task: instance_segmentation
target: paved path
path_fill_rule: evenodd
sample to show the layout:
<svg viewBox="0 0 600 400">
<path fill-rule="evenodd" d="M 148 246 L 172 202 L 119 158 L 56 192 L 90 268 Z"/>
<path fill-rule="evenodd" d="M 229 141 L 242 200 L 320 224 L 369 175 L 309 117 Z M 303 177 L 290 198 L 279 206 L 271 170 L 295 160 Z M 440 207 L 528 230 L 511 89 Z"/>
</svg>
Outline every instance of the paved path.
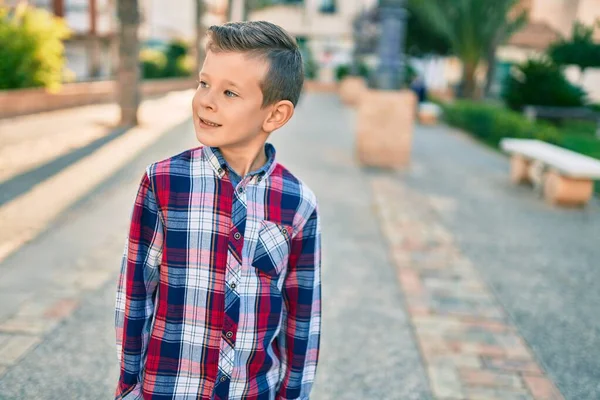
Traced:
<svg viewBox="0 0 600 400">
<path fill-rule="evenodd" d="M 548 399 L 552 398 L 585 399 L 599 399 L 598 321 L 591 318 L 600 304 L 599 293 L 591 289 L 598 276 L 593 266 L 599 255 L 593 239 L 600 234 L 597 203 L 582 211 L 550 209 L 528 190 L 509 186 L 506 159 L 444 128 L 417 129 L 412 170 L 399 174 L 370 172 L 357 168 L 353 155 L 353 112 L 341 107 L 334 95 L 311 95 L 304 98 L 294 120 L 273 137 L 281 161 L 310 185 L 319 197 L 323 220 L 323 334 L 321 358 L 314 400 L 392 399 Z M 113 332 L 114 289 L 133 196 L 145 165 L 195 145 L 190 123 L 171 130 L 131 163 L 60 216 L 45 232 L 0 263 L 0 272 L 10 280 L 0 279 L 0 399 L 111 398 L 117 371 Z M 443 248 L 441 257 L 427 250 Z M 521 357 L 522 363 L 502 362 Z"/>
<path fill-rule="evenodd" d="M 305 99 L 293 123 L 274 137 L 280 160 L 305 180 L 317 193 L 321 202 L 324 234 L 323 277 L 324 292 L 323 349 L 314 399 L 428 399 L 430 395 L 425 375 L 382 235 L 371 208 L 368 177 L 355 166 L 352 159 L 352 114 L 341 108 L 334 96 L 316 96 Z M 8 364 L 4 375 L 0 377 L 0 399 L 107 398 L 113 391 L 117 373 L 112 324 L 115 285 L 127 222 L 136 187 L 146 164 L 194 145 L 192 126 L 188 124 L 167 134 L 131 165 L 119 171 L 115 177 L 61 216 L 51 228 L 0 264 L 1 271 L 13 277 L 0 293 L 18 309 L 17 313 L 5 315 L 8 321 L 21 320 L 21 327 L 0 327 L 6 346 L 0 341 L 0 363 Z M 60 299 L 70 291 L 69 302 Z M 16 285 L 18 275 L 22 280 L 21 288 Z M 56 300 L 44 301 L 51 294 Z"/>
<path fill-rule="evenodd" d="M 515 187 L 508 182 L 508 162 L 505 157 L 453 130 L 441 127 L 419 129 L 414 145 L 414 162 L 411 172 L 403 175 L 400 180 L 410 191 L 418 193 L 430 203 L 437 221 L 452 233 L 458 248 L 474 267 L 492 292 L 539 362 L 567 399 L 600 399 L 600 320 L 597 316 L 600 305 L 600 271 L 599 267 L 600 253 L 600 205 L 596 199 L 584 210 L 555 208 L 544 203 L 527 187 Z"/>
</svg>

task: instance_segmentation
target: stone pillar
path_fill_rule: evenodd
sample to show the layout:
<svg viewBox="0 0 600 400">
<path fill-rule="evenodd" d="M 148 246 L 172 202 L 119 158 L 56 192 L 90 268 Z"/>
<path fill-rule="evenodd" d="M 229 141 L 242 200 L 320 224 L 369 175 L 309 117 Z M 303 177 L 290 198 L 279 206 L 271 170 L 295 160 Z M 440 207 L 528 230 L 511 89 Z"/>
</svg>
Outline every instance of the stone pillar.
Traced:
<svg viewBox="0 0 600 400">
<path fill-rule="evenodd" d="M 409 165 L 410 159 L 414 121 L 414 110 L 417 100 L 415 94 L 409 90 L 390 91 L 368 90 L 362 96 L 358 111 L 357 141 L 356 141 L 358 162 L 365 166 L 387 169 L 405 168 Z"/>
<path fill-rule="evenodd" d="M 340 82 L 339 89 L 339 94 L 341 99 L 344 104 L 351 106 L 357 106 L 361 100 L 362 96 L 366 93 L 368 89 L 365 81 L 363 77 L 357 76 L 347 76 Z"/>
<path fill-rule="evenodd" d="M 389 169 L 404 168 L 409 166 L 412 143 L 412 137 L 417 99 L 413 92 L 402 88 L 404 83 L 403 74 L 404 66 L 402 50 L 404 41 L 404 24 L 405 12 L 402 7 L 403 0 L 380 0 L 379 12 L 381 24 L 381 36 L 379 40 L 379 65 L 373 80 L 375 87 L 366 91 L 360 95 L 360 103 L 358 107 L 356 154 L 360 163 L 365 166 Z"/>
</svg>

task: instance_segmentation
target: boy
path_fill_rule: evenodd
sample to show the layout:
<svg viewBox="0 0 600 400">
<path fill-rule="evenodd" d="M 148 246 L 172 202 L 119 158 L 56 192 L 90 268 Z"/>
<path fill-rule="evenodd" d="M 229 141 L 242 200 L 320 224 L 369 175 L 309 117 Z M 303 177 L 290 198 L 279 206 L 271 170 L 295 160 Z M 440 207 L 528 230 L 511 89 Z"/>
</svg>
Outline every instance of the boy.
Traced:
<svg viewBox="0 0 600 400">
<path fill-rule="evenodd" d="M 310 189 L 275 161 L 275 149 L 266 141 L 270 134 L 284 125 L 293 115 L 303 84 L 303 69 L 301 55 L 294 39 L 278 26 L 265 22 L 243 22 L 210 27 L 208 33 L 207 56 L 200 75 L 199 85 L 192 102 L 193 121 L 197 139 L 204 145 L 151 165 L 146 170 L 137 194 L 117 292 L 116 311 L 117 344 L 120 360 L 120 374 L 116 399 L 254 399 L 267 400 L 308 399 L 315 376 L 320 338 L 320 225 L 315 196 Z"/>
</svg>

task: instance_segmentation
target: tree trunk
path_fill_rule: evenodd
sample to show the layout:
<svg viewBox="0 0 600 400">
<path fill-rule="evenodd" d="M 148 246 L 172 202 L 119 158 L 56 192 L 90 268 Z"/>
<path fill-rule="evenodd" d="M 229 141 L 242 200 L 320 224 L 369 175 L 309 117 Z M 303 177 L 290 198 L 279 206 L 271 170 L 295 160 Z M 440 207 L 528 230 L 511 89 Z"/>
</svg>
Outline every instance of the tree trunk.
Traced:
<svg viewBox="0 0 600 400">
<path fill-rule="evenodd" d="M 140 74 L 139 51 L 139 41 L 138 37 L 139 17 L 138 0 L 118 0 L 118 17 L 120 21 L 119 36 L 119 59 L 118 82 L 118 100 L 121 111 L 121 119 L 120 124 L 126 126 L 134 126 L 138 124 L 138 110 L 140 102 L 140 90 L 139 86 Z"/>
<path fill-rule="evenodd" d="M 495 78 L 496 68 L 496 48 L 494 45 L 489 51 L 487 55 L 487 66 L 486 79 L 484 93 L 485 97 L 489 97 L 491 93 L 491 89 Z"/>
<path fill-rule="evenodd" d="M 201 69 L 204 61 L 205 55 L 205 50 L 202 43 L 206 30 L 202 21 L 203 17 L 205 11 L 204 0 L 196 0 L 196 20 L 195 18 L 196 28 L 195 53 L 197 72 L 198 74 Z"/>
<path fill-rule="evenodd" d="M 470 99 L 475 99 L 476 95 L 476 82 L 475 75 L 477 64 L 472 62 L 463 62 L 463 68 L 462 91 L 462 97 Z"/>
</svg>

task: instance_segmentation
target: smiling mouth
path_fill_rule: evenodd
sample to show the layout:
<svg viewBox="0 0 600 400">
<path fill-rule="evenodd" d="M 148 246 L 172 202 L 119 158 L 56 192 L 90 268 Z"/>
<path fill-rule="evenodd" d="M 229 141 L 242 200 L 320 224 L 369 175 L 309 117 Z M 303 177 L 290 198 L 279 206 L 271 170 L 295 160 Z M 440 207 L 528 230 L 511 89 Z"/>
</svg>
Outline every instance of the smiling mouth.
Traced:
<svg viewBox="0 0 600 400">
<path fill-rule="evenodd" d="M 211 127 L 218 127 L 222 126 L 222 125 L 214 123 L 214 122 L 209 121 L 202 118 L 198 117 L 201 123 Z"/>
</svg>

